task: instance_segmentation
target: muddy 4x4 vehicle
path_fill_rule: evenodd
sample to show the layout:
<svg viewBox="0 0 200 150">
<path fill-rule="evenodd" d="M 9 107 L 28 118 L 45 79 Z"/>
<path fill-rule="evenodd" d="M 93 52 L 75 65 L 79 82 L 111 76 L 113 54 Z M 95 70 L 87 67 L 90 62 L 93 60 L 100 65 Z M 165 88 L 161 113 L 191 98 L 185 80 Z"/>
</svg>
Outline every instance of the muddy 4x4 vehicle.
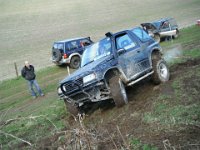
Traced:
<svg viewBox="0 0 200 150">
<path fill-rule="evenodd" d="M 106 33 L 106 37 L 94 44 L 86 48 L 83 54 L 81 65 L 81 68 L 60 82 L 58 89 L 58 94 L 64 101 L 66 105 L 68 110 L 74 115 L 83 111 L 85 107 L 89 104 L 110 99 L 110 100 L 114 100 L 115 105 L 119 107 L 124 105 L 124 104 L 128 103 L 127 93 L 125 87 L 127 86 L 131 86 L 140 81 L 150 76 L 154 82 L 154 83 L 158 84 L 169 80 L 169 71 L 165 61 L 164 61 L 162 57 L 161 48 L 158 43 L 153 40 L 142 28 L 139 27 L 128 30 L 125 30 L 114 34 L 110 33 L 111 32 Z"/>
<path fill-rule="evenodd" d="M 178 26 L 174 18 L 163 18 L 165 19 L 161 19 L 150 23 L 142 23 L 141 25 L 149 34 L 151 36 L 158 42 L 160 42 L 160 40 L 167 38 L 167 39 L 172 38 L 177 38 L 179 35 L 179 31 Z"/>
<path fill-rule="evenodd" d="M 71 68 L 77 69 L 80 65 L 81 60 L 81 56 L 84 50 L 85 50 L 85 46 L 87 46 L 93 43 L 90 38 L 91 37 L 86 37 L 88 38 L 77 38 L 64 40 L 62 41 L 54 42 L 52 49 L 52 62 L 59 66 L 63 64 L 69 64 Z"/>
</svg>

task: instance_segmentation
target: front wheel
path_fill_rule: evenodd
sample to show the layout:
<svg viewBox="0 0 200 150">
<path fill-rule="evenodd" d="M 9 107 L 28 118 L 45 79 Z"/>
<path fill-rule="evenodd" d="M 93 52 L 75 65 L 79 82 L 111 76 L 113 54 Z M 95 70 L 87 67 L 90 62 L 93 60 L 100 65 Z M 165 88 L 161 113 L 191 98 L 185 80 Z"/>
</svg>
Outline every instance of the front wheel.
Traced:
<svg viewBox="0 0 200 150">
<path fill-rule="evenodd" d="M 160 84 L 162 82 L 167 82 L 169 79 L 170 75 L 168 67 L 166 63 L 163 59 L 154 59 L 152 63 L 154 72 L 152 78 L 154 83 L 156 84 Z"/>
<path fill-rule="evenodd" d="M 118 77 L 120 76 L 113 76 L 109 81 L 110 91 L 111 89 L 111 94 L 116 106 L 119 107 L 120 107 L 128 103 L 128 99 L 126 91 L 124 84 L 120 78 Z"/>
</svg>

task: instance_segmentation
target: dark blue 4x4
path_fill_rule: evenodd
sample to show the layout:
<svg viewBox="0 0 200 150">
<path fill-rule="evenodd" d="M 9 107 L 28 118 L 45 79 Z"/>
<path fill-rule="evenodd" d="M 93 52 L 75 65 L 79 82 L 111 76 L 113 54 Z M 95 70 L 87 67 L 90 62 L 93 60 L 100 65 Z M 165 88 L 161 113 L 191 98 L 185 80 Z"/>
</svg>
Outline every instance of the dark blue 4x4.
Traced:
<svg viewBox="0 0 200 150">
<path fill-rule="evenodd" d="M 158 42 L 160 42 L 160 40 L 168 38 L 177 38 L 179 35 L 179 31 L 178 26 L 175 19 L 173 18 L 165 18 L 149 23 L 142 23 L 141 25 L 149 34 L 151 36 Z"/>
<path fill-rule="evenodd" d="M 110 33 L 111 32 L 106 33 L 106 37 L 99 41 L 86 48 L 84 52 L 82 57 L 81 68 L 60 82 L 60 86 L 58 88 L 58 94 L 64 101 L 69 111 L 74 115 L 83 111 L 87 104 L 106 100 L 110 99 L 114 100 L 116 106 L 120 107 L 128 102 L 128 100 L 125 88 L 127 86 L 131 86 L 140 81 L 150 76 L 154 82 L 154 83 L 158 84 L 161 82 L 165 82 L 169 80 L 169 71 L 167 66 L 165 62 L 162 57 L 161 48 L 159 44 L 153 40 L 142 28 L 139 27 L 128 30 L 125 30 L 114 34 Z"/>
<path fill-rule="evenodd" d="M 90 38 L 91 37 L 86 37 L 88 38 L 77 38 L 64 40 L 62 41 L 54 42 L 52 49 L 52 62 L 58 65 L 66 64 L 70 64 L 70 67 L 75 69 L 79 67 L 80 65 L 81 60 L 81 56 L 84 50 L 85 50 L 85 46 L 87 46 L 93 43 Z"/>
</svg>

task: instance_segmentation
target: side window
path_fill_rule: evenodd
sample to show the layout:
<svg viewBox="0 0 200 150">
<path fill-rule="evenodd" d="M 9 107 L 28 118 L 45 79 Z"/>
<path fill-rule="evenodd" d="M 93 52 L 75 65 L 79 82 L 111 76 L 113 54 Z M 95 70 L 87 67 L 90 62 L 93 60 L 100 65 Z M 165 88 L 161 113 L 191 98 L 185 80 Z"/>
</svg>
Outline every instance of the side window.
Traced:
<svg viewBox="0 0 200 150">
<path fill-rule="evenodd" d="M 132 40 L 129 36 L 128 34 L 122 34 L 124 35 L 117 36 L 115 40 L 116 40 L 116 49 L 118 50 L 123 48 L 123 49 L 127 50 L 133 48 L 137 46 L 136 42 L 132 41 Z"/>
<path fill-rule="evenodd" d="M 65 50 L 68 51 L 69 49 L 69 43 L 67 41 L 65 44 Z"/>
<path fill-rule="evenodd" d="M 69 50 L 74 50 L 78 48 L 78 44 L 77 41 L 70 41 L 72 42 L 68 42 L 68 46 Z"/>
<path fill-rule="evenodd" d="M 92 43 L 87 39 L 82 39 L 80 42 L 80 44 L 82 47 L 90 45 Z"/>
<path fill-rule="evenodd" d="M 150 39 L 151 38 L 143 29 L 139 28 L 136 28 L 131 31 L 140 39 L 140 40 L 145 41 Z"/>
<path fill-rule="evenodd" d="M 169 22 L 164 22 L 162 26 L 162 29 L 166 29 L 169 28 Z"/>
</svg>

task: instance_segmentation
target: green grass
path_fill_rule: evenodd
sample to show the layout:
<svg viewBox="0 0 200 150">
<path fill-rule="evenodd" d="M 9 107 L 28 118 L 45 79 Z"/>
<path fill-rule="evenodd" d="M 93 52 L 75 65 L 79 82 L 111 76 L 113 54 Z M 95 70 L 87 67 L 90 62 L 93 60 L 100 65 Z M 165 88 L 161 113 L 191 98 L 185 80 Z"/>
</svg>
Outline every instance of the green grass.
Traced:
<svg viewBox="0 0 200 150">
<path fill-rule="evenodd" d="M 186 49 L 190 50 L 189 46 L 193 47 L 195 47 L 191 45 L 194 45 L 192 44 L 199 43 L 200 35 L 200 34 L 196 34 L 200 32 L 200 27 L 196 25 L 191 26 L 186 28 L 184 28 L 180 30 L 180 34 L 179 38 L 172 41 L 167 42 L 163 42 L 162 41 L 161 46 L 166 47 L 170 47 L 172 45 L 181 43 L 183 47 L 184 51 Z"/>
<path fill-rule="evenodd" d="M 159 149 L 154 146 L 147 144 L 143 144 L 140 140 L 136 139 L 131 139 L 130 144 L 130 148 L 133 150 L 157 150 Z"/>
<path fill-rule="evenodd" d="M 188 59 L 192 59 L 199 58 L 200 56 L 200 34 L 196 34 L 200 32 L 200 27 L 195 25 L 180 30 L 180 37 L 177 39 L 167 42 L 162 42 L 161 45 L 164 51 L 164 56 L 170 57 L 169 61 L 167 58 L 167 60 L 170 66 L 174 65 L 174 64 L 186 62 Z M 168 52 L 169 51 L 171 52 Z"/>
<path fill-rule="evenodd" d="M 51 136 L 58 131 L 62 130 L 66 125 L 65 121 L 60 118 L 65 118 L 68 114 L 66 113 L 63 101 L 60 101 L 57 95 L 56 91 L 58 83 L 67 73 L 66 68 L 60 68 L 55 66 L 53 67 L 49 67 L 38 72 L 37 73 L 37 79 L 42 89 L 45 94 L 45 97 L 38 98 L 33 101 L 27 89 L 28 87 L 26 82 L 21 76 L 17 79 L 13 79 L 1 82 L 0 87 L 0 92 L 1 96 L 0 103 L 0 130 L 6 133 L 12 134 L 20 138 L 20 137 L 32 143 L 36 146 L 35 143 L 39 142 L 43 138 Z M 10 145 L 13 147 L 19 145 L 21 142 L 9 136 L 5 136 L 4 134 L 0 134 L 0 142 L 3 146 L 4 149 L 10 149 Z M 4 125 L 5 121 L 11 119 L 17 119 L 18 119 L 8 125 Z M 34 119 L 30 118 L 36 116 L 41 116 Z"/>
<path fill-rule="evenodd" d="M 154 100 L 153 111 L 145 113 L 143 120 L 148 123 L 157 123 L 162 124 L 163 128 L 167 128 L 172 126 L 183 125 L 198 125 L 200 122 L 200 108 L 199 97 L 200 79 L 200 70 L 199 66 L 193 66 L 189 67 L 176 77 L 171 84 L 173 91 L 173 95 L 171 95 L 160 93 L 158 97 Z M 199 34 L 195 34 L 200 32 L 200 28 L 196 26 L 193 26 L 182 30 L 182 35 L 179 39 L 174 41 L 174 45 L 178 43 L 184 45 L 183 50 L 182 56 L 175 60 L 169 63 L 171 68 L 178 63 L 185 62 L 189 59 L 200 59 L 200 38 Z M 168 44 L 169 43 L 162 43 L 163 47 L 170 47 L 172 43 Z M 190 45 L 189 47 L 186 45 Z M 181 70 L 176 70 L 179 71 Z"/>
</svg>

